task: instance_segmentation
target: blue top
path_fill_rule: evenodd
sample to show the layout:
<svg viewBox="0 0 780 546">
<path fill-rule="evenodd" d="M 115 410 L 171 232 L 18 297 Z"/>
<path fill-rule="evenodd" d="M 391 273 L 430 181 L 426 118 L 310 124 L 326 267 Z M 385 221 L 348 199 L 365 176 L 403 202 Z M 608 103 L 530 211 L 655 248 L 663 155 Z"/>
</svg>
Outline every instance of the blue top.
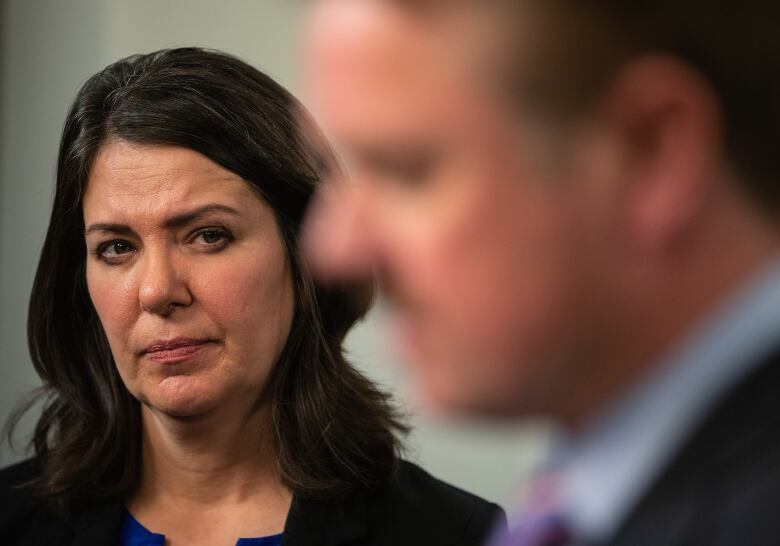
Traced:
<svg viewBox="0 0 780 546">
<path fill-rule="evenodd" d="M 147 529 L 128 512 L 123 523 L 121 531 L 120 546 L 165 546 L 165 536 L 161 534 L 151 532 Z M 235 546 L 281 546 L 282 534 L 256 538 L 239 538 Z"/>
</svg>

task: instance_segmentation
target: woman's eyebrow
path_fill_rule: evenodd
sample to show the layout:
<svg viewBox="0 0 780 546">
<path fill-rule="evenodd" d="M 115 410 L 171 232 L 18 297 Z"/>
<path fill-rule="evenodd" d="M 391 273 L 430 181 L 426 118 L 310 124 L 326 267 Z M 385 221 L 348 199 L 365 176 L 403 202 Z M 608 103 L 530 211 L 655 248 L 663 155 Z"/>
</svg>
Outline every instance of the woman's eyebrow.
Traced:
<svg viewBox="0 0 780 546">
<path fill-rule="evenodd" d="M 84 232 L 85 236 L 93 232 L 107 232 L 122 235 L 128 235 L 133 233 L 133 230 L 129 227 L 123 224 L 107 223 L 94 223 L 96 224 L 91 224 L 85 228 Z"/>
<path fill-rule="evenodd" d="M 180 227 L 189 223 L 208 213 L 215 212 L 215 211 L 227 213 L 234 216 L 240 216 L 240 212 L 232 207 L 227 205 L 214 203 L 201 206 L 189 211 L 177 214 L 166 220 L 164 226 L 168 228 Z"/>
<path fill-rule="evenodd" d="M 215 211 L 220 212 L 227 213 L 234 216 L 240 216 L 240 212 L 234 208 L 227 205 L 214 203 L 216 204 L 207 204 L 185 212 L 179 213 L 167 219 L 164 223 L 164 227 L 169 228 L 181 227 L 194 221 L 204 215 Z M 132 234 L 133 230 L 129 226 L 116 223 L 97 223 L 86 226 L 84 231 L 85 235 L 95 232 L 109 232 L 119 234 Z"/>
</svg>

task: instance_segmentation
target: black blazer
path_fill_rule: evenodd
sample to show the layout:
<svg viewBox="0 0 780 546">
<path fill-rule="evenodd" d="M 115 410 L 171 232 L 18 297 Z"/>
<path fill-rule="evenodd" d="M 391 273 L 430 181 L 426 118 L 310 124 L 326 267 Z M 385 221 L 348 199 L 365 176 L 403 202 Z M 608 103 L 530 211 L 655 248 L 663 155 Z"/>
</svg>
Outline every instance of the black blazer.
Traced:
<svg viewBox="0 0 780 546">
<path fill-rule="evenodd" d="M 617 533 L 605 546 L 780 546 L 780 353 L 777 353 L 721 400 L 636 507 Z"/>
<path fill-rule="evenodd" d="M 411 463 L 401 462 L 397 478 L 389 485 L 373 491 L 360 491 L 340 500 L 320 501 L 294 498 L 285 527 L 282 546 L 336 546 L 340 545 L 365 546 L 479 546 L 495 525 L 506 525 L 504 513 L 498 506 L 438 480 Z M 16 487 L 36 476 L 34 461 L 26 461 L 0 471 L 0 543 L 4 546 L 104 546 L 115 546 L 119 543 L 120 528 L 126 512 L 121 500 L 101 502 L 69 518 L 62 518 L 35 508 L 29 497 L 29 489 Z"/>
</svg>

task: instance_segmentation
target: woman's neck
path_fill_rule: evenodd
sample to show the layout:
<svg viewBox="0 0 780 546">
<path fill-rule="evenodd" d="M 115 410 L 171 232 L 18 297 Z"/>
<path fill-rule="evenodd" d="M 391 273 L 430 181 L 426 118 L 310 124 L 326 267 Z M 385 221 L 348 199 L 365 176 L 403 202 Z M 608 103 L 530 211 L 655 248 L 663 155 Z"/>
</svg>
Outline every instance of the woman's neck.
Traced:
<svg viewBox="0 0 780 546">
<path fill-rule="evenodd" d="M 170 525 L 168 532 L 176 531 L 175 519 L 191 519 L 191 514 L 223 514 L 218 518 L 222 521 L 237 518 L 239 526 L 253 522 L 262 522 L 261 528 L 254 532 L 281 530 L 292 498 L 290 491 L 282 484 L 271 442 L 270 419 L 267 409 L 260 409 L 241 419 L 215 415 L 194 419 L 172 418 L 143 407 L 142 477 L 138 488 L 128 503 L 129 510 L 145 525 L 154 526 L 157 532 L 165 531 L 160 525 Z"/>
</svg>

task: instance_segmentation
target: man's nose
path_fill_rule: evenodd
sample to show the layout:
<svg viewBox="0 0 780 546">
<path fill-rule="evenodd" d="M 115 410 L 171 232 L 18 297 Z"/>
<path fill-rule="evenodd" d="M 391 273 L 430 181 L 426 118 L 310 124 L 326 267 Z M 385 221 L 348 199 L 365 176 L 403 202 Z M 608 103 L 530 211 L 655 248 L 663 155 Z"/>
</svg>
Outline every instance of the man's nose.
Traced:
<svg viewBox="0 0 780 546">
<path fill-rule="evenodd" d="M 316 275 L 326 280 L 355 280 L 372 276 L 375 259 L 374 226 L 371 217 L 371 209 L 370 196 L 360 188 L 343 181 L 332 181 L 318 193 L 308 211 L 303 230 L 301 245 L 307 262 Z"/>
<path fill-rule="evenodd" d="M 184 271 L 182 271 L 182 265 L 177 263 L 175 257 L 166 252 L 159 251 L 148 253 L 144 258 L 142 269 L 142 276 L 139 288 L 139 303 L 142 310 L 157 315 L 168 316 L 178 308 L 189 306 L 192 302 L 192 296 L 184 279 Z"/>
</svg>

